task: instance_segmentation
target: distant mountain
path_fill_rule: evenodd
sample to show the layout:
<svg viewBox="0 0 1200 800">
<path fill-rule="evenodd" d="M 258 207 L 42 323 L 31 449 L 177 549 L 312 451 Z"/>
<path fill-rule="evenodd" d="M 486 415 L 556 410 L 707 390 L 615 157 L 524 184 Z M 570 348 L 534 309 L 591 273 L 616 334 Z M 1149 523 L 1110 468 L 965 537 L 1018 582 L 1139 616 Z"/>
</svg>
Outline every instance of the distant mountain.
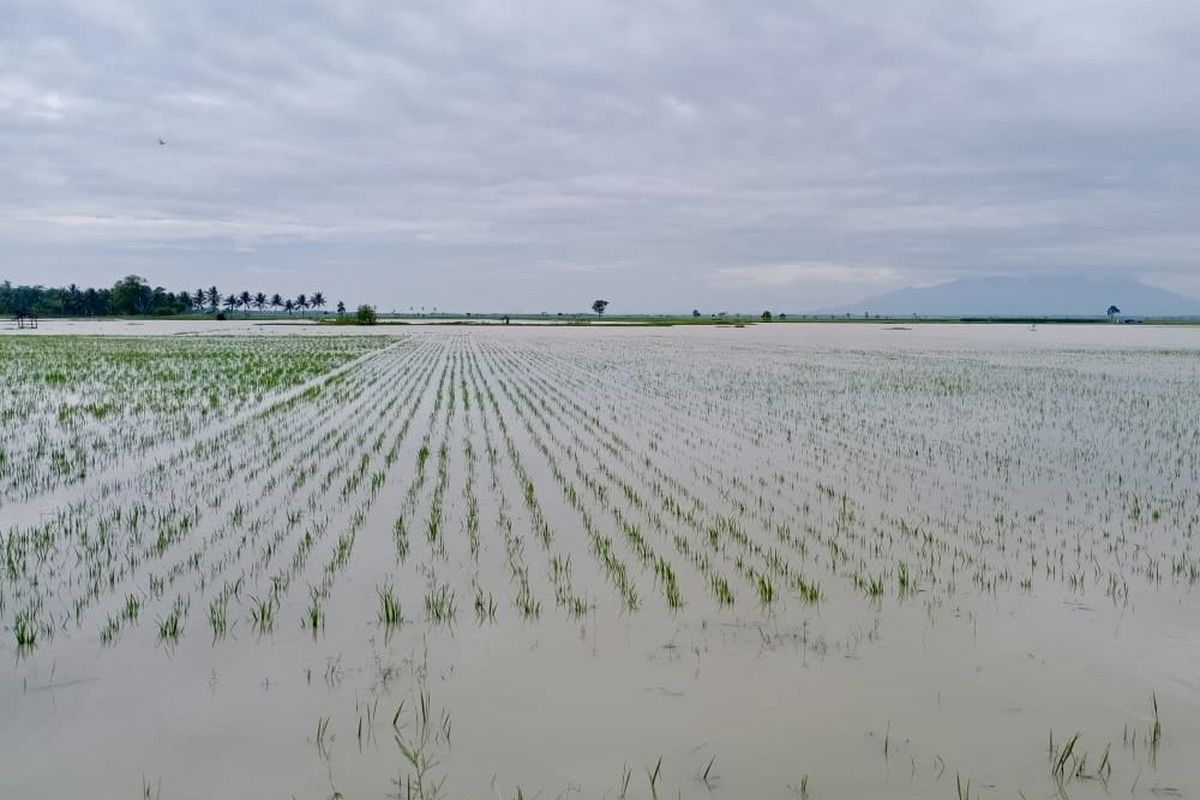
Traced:
<svg viewBox="0 0 1200 800">
<path fill-rule="evenodd" d="M 1103 316 L 1110 305 L 1116 305 L 1124 315 L 1143 316 L 1200 316 L 1200 301 L 1128 279 L 1097 279 L 1063 276 L 1029 278 L 1012 277 L 962 278 L 934 286 L 903 289 L 869 298 L 850 306 L 828 309 L 817 313 L 886 315 L 957 316 Z"/>
</svg>

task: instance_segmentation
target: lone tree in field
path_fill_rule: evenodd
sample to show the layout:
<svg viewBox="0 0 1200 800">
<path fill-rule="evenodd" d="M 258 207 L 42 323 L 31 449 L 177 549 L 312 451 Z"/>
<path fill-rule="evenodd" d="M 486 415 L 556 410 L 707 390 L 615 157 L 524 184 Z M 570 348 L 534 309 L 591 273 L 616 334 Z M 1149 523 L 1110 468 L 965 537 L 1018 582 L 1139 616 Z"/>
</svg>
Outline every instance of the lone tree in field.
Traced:
<svg viewBox="0 0 1200 800">
<path fill-rule="evenodd" d="M 367 304 L 363 304 L 358 306 L 355 317 L 357 324 L 364 325 L 375 325 L 377 321 L 376 309 L 372 306 Z"/>
<path fill-rule="evenodd" d="M 768 310 L 764 310 L 761 315 L 761 322 L 771 322 L 773 317 L 772 318 L 772 313 Z"/>
<path fill-rule="evenodd" d="M 339 317 L 343 316 L 345 314 L 346 310 L 344 302 L 339 300 L 336 305 L 336 312 Z"/>
<path fill-rule="evenodd" d="M 1107 317 L 1111 320 L 1117 315 L 1121 313 L 1120 309 L 1114 305 L 1110 305 L 1107 310 Z"/>
<path fill-rule="evenodd" d="M 596 299 L 591 306 L 592 311 L 596 313 L 598 317 L 602 317 L 609 303 L 609 301 L 602 299 Z"/>
</svg>

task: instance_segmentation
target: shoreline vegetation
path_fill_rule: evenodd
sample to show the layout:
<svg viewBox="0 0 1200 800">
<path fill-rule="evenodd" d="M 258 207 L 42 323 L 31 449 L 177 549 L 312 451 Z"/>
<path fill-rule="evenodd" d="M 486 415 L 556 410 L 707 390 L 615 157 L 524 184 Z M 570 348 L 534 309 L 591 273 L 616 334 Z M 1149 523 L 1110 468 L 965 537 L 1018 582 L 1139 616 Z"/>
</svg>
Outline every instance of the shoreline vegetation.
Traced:
<svg viewBox="0 0 1200 800">
<path fill-rule="evenodd" d="M 824 323 L 893 325 L 940 324 L 1087 325 L 1103 324 L 1200 325 L 1200 316 L 1142 316 L 1122 314 L 1113 306 L 1108 314 L 1084 315 L 950 315 L 812 314 L 764 311 L 760 313 L 701 313 L 698 309 L 686 314 L 605 314 L 609 301 L 597 300 L 591 306 L 593 313 L 565 312 L 514 313 L 508 312 L 453 312 L 410 308 L 408 313 L 363 304 L 351 311 L 339 300 L 331 311 L 322 292 L 290 298 L 245 290 L 227 295 L 215 286 L 188 291 L 171 292 L 161 287 L 151 287 L 143 277 L 131 274 L 109 288 L 54 287 L 15 285 L 8 281 L 0 281 L 0 320 L 29 314 L 43 319 L 89 319 L 255 320 L 265 324 L 291 323 L 351 325 L 522 324 L 578 326 L 679 326 L 686 325 L 743 327 L 755 324 Z"/>
<path fill-rule="evenodd" d="M 599 319 L 581 314 L 506 314 L 454 313 L 397 314 L 378 312 L 375 322 L 362 322 L 352 313 L 339 316 L 329 312 L 290 315 L 270 312 L 214 316 L 209 313 L 148 314 L 112 314 L 99 316 L 40 314 L 42 321 L 141 321 L 152 320 L 238 322 L 250 321 L 265 326 L 349 325 L 411 326 L 450 325 L 463 326 L 484 325 L 586 327 L 667 327 L 682 326 L 739 328 L 760 325 L 814 324 L 881 325 L 894 326 L 898 329 L 915 325 L 941 325 L 982 324 L 1035 326 L 1040 325 L 1107 325 L 1200 326 L 1200 317 L 1142 317 L 1111 320 L 1102 316 L 1087 317 L 993 316 L 897 316 L 779 315 L 768 321 L 752 315 L 695 318 L 684 315 L 613 315 Z M 13 314 L 3 313 L 0 322 L 7 322 Z"/>
<path fill-rule="evenodd" d="M 974 316 L 886 316 L 790 315 L 764 320 L 751 315 L 694 318 L 683 315 L 622 315 L 598 319 L 580 315 L 523 314 L 519 315 L 487 314 L 427 314 L 423 315 L 379 314 L 377 325 L 493 325 L 497 324 L 575 327 L 579 326 L 622 327 L 718 326 L 725 327 L 745 327 L 755 325 L 800 324 L 859 324 L 901 326 L 917 324 L 983 324 L 1038 325 L 1165 325 L 1200 326 L 1200 317 L 1151 317 L 1114 320 L 1102 317 Z M 338 320 L 334 318 L 306 318 L 300 321 L 321 324 L 355 324 L 352 319 Z"/>
</svg>

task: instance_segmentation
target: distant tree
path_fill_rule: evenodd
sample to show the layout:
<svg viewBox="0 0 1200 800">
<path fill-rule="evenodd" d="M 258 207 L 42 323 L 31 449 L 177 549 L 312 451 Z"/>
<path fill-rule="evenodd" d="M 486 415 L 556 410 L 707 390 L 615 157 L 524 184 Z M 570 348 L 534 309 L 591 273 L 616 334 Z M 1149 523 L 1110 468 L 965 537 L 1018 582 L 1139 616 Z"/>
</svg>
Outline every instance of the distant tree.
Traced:
<svg viewBox="0 0 1200 800">
<path fill-rule="evenodd" d="M 772 313 L 768 310 L 764 310 L 760 316 L 762 322 L 771 322 L 773 317 L 772 318 Z"/>
<path fill-rule="evenodd" d="M 225 312 L 241 309 L 261 311 L 269 305 L 282 308 L 286 303 L 278 293 L 269 300 L 263 292 L 252 293 L 248 291 L 223 295 L 216 286 L 191 290 L 172 291 L 162 286 L 151 286 L 145 278 L 130 274 L 118 281 L 110 288 L 82 287 L 75 283 L 59 287 L 49 287 L 38 285 L 13 285 L 11 281 L 0 280 L 0 315 L 24 313 L 47 317 L 66 316 L 103 316 L 113 314 L 133 316 L 167 316 L 189 311 L 210 312 L 222 319 L 228 318 Z M 289 313 L 306 308 L 323 308 L 327 303 L 321 292 L 315 292 L 310 299 L 302 295 L 286 304 Z M 345 303 L 339 303 L 340 313 L 345 313 Z"/>
<path fill-rule="evenodd" d="M 1107 315 L 1110 320 L 1121 313 L 1120 309 L 1114 305 L 1110 305 L 1107 310 Z"/>
<path fill-rule="evenodd" d="M 698 318 L 701 316 L 701 312 L 697 309 L 693 309 L 692 314 L 693 318 Z"/>
<path fill-rule="evenodd" d="M 296 308 L 292 299 L 286 299 L 283 304 L 284 309 L 290 316 Z"/>
<path fill-rule="evenodd" d="M 609 301 L 602 299 L 597 299 L 592 303 L 591 308 L 593 312 L 597 314 L 598 317 L 602 317 L 606 310 L 609 303 Z"/>
<path fill-rule="evenodd" d="M 111 291 L 113 313 L 127 315 L 145 314 L 151 312 L 153 293 L 144 278 L 136 275 L 129 275 L 116 283 Z"/>
<path fill-rule="evenodd" d="M 70 315 L 77 315 L 80 313 L 81 301 L 81 294 L 77 285 L 73 283 L 69 285 L 66 295 L 65 311 Z"/>
<path fill-rule="evenodd" d="M 274 309 L 283 308 L 285 304 L 282 296 L 278 293 L 273 293 L 269 302 L 270 306 Z"/>
<path fill-rule="evenodd" d="M 375 325 L 377 322 L 377 315 L 375 307 L 367 304 L 363 304 L 358 306 L 355 317 L 357 324 L 364 325 Z"/>
<path fill-rule="evenodd" d="M 339 317 L 345 315 L 346 309 L 344 302 L 339 300 L 336 305 L 336 312 Z"/>
<path fill-rule="evenodd" d="M 150 306 L 144 313 L 151 313 L 157 315 L 168 315 L 175 314 L 183 308 L 179 305 L 177 296 L 162 286 L 156 286 L 152 291 L 150 297 Z"/>
</svg>

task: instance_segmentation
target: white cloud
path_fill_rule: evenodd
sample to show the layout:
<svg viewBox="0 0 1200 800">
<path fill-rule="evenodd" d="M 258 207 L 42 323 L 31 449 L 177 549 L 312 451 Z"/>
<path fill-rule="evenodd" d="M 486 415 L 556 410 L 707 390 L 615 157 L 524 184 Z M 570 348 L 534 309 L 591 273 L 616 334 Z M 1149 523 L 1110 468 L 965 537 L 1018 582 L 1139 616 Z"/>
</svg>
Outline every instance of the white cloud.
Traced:
<svg viewBox="0 0 1200 800">
<path fill-rule="evenodd" d="M 19 121 L 55 121 L 63 119 L 69 101 L 58 91 L 41 87 L 19 76 L 8 76 L 0 75 L 0 120 L 6 117 Z"/>
</svg>

